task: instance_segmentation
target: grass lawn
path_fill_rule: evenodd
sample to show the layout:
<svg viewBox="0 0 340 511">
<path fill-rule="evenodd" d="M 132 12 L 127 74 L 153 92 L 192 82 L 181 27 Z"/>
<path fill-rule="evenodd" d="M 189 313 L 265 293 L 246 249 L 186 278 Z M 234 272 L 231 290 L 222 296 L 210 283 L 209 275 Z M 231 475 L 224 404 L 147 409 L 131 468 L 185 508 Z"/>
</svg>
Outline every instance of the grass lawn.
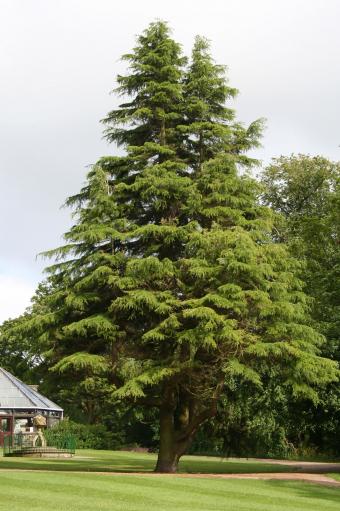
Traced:
<svg viewBox="0 0 340 511">
<path fill-rule="evenodd" d="M 113 472 L 149 472 L 153 470 L 156 458 L 154 454 L 112 451 L 79 450 L 73 460 L 56 460 L 21 458 L 0 458 L 0 478 L 0 511 L 31 509 L 35 511 L 171 511 L 304 511 L 334 511 L 340 509 L 340 489 L 296 481 L 229 480 L 225 479 L 183 478 L 175 476 L 119 475 Z M 293 471 L 295 467 L 250 461 L 234 461 L 203 457 L 185 456 L 181 462 L 180 471 L 190 473 L 236 473 Z M 106 474 L 92 474 L 96 471 L 107 472 Z M 40 469 L 48 472 L 34 472 Z"/>
<path fill-rule="evenodd" d="M 10 469 L 49 470 L 95 472 L 95 471 L 106 472 L 149 472 L 154 469 L 156 458 L 156 454 L 116 451 L 78 450 L 75 458 L 71 459 L 36 459 L 16 457 L 17 458 L 5 458 L 0 456 L 0 469 L 8 468 Z M 180 472 L 189 473 L 239 473 L 262 472 L 293 472 L 296 470 L 294 466 L 276 465 L 251 461 L 231 461 L 213 457 L 191 456 L 184 456 L 180 463 Z"/>
<path fill-rule="evenodd" d="M 181 478 L 174 476 L 157 476 L 107 475 L 45 472 L 45 473 L 11 471 L 0 473 L 0 511 L 21 511 L 25 509 L 34 509 L 34 511 L 147 511 L 272 511 L 335 511 L 340 509 L 340 489 L 293 481 L 266 481 Z"/>
</svg>

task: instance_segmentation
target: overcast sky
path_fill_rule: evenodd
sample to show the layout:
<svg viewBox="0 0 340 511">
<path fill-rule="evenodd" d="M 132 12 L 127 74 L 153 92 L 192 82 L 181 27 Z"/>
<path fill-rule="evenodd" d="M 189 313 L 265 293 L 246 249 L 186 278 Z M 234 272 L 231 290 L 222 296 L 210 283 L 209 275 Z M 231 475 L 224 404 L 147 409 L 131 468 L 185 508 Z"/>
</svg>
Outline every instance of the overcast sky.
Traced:
<svg viewBox="0 0 340 511">
<path fill-rule="evenodd" d="M 58 246 L 70 222 L 69 211 L 59 209 L 68 195 L 78 191 L 84 181 L 87 168 L 102 155 L 115 153 L 102 138 L 102 127 L 99 122 L 115 104 L 115 97 L 108 95 L 114 84 L 115 75 L 124 69 L 119 57 L 133 47 L 135 37 L 152 21 L 159 18 L 170 22 L 175 39 L 182 44 L 185 52 L 189 52 L 195 35 L 200 34 L 210 38 L 215 61 L 228 65 L 230 84 L 241 91 L 235 103 L 238 119 L 247 123 L 259 117 L 268 119 L 262 148 L 256 154 L 265 162 L 281 154 L 302 153 L 321 154 L 334 160 L 340 160 L 339 98 L 340 84 L 340 0 L 212 0 L 200 3 L 196 0 L 132 0 L 128 2 L 111 0 L 0 0 L 0 226 L 1 240 L 0 263 L 0 321 L 22 313 L 42 276 L 42 270 L 46 262 L 35 258 L 40 251 Z"/>
</svg>

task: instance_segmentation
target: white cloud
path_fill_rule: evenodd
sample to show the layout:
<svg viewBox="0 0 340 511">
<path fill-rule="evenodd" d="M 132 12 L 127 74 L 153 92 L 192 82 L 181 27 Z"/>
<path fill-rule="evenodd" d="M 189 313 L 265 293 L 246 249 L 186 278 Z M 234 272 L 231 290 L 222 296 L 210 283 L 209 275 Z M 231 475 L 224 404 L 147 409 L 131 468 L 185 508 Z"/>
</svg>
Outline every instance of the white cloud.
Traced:
<svg viewBox="0 0 340 511">
<path fill-rule="evenodd" d="M 35 288 L 32 283 L 20 278 L 8 275 L 0 275 L 0 323 L 7 319 L 16 317 L 24 312 L 26 307 L 30 306 L 30 298 L 34 295 Z"/>
</svg>

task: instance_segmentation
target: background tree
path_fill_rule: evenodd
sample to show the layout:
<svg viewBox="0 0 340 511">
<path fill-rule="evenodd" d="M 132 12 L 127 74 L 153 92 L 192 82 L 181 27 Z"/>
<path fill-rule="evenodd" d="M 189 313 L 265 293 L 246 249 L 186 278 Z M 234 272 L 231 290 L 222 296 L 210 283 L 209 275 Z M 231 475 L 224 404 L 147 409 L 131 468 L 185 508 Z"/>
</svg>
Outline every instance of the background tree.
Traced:
<svg viewBox="0 0 340 511">
<path fill-rule="evenodd" d="M 48 310 L 44 308 L 41 302 L 41 298 L 46 294 L 47 288 L 43 282 L 38 287 L 34 296 L 31 301 L 31 305 L 27 308 L 24 314 L 16 318 L 4 321 L 0 326 L 0 365 L 2 367 L 28 383 L 35 384 L 39 383 L 40 376 L 39 369 L 43 361 L 41 346 L 34 334 L 26 330 L 26 324 L 35 316 L 43 313 Z"/>
<path fill-rule="evenodd" d="M 185 75 L 181 69 L 184 60 L 165 23 L 152 23 L 138 40 L 136 48 L 126 58 L 130 64 L 129 74 L 118 78 L 121 92 L 130 99 L 106 118 L 108 139 L 124 145 L 126 156 L 102 158 L 91 170 L 85 187 L 67 202 L 74 210 L 75 224 L 65 236 L 66 244 L 47 254 L 60 260 L 48 269 L 50 290 L 43 298 L 44 309 L 24 323 L 23 330 L 39 338 L 49 370 L 65 382 L 76 380 L 81 387 L 100 380 L 114 399 L 134 402 L 159 411 L 159 452 L 156 471 L 174 472 L 182 455 L 188 448 L 201 424 L 215 415 L 221 394 L 237 378 L 258 388 L 273 375 L 294 394 L 317 399 L 316 386 L 337 378 L 336 364 L 318 355 L 322 337 L 309 326 L 308 301 L 302 291 L 302 283 L 296 276 L 298 265 L 282 244 L 272 243 L 272 216 L 269 209 L 258 204 L 259 189 L 254 180 L 238 170 L 256 164 L 244 152 L 257 142 L 259 122 L 246 128 L 234 121 L 232 112 L 223 106 L 232 93 L 225 83 L 220 68 L 213 63 L 205 41 L 197 39 L 191 65 Z M 104 405 L 108 397 L 104 394 L 96 401 Z"/>
<path fill-rule="evenodd" d="M 288 243 L 291 252 L 303 262 L 300 271 L 300 277 L 305 281 L 307 293 L 313 298 L 311 312 L 314 326 L 323 333 L 327 341 L 322 348 L 322 353 L 326 356 L 338 361 L 340 360 L 340 164 L 332 162 L 321 156 L 295 155 L 276 159 L 265 169 L 262 178 L 266 188 L 264 201 L 279 214 L 276 224 L 276 236 Z M 338 454 L 340 446 L 338 440 L 340 428 L 339 404 L 340 396 L 337 384 L 332 384 L 319 394 L 321 398 L 318 406 L 302 412 L 307 418 L 306 434 L 307 440 L 322 450 Z"/>
<path fill-rule="evenodd" d="M 263 174 L 263 182 L 266 188 L 264 199 L 266 203 L 283 216 L 284 221 L 278 221 L 276 227 L 280 237 L 290 245 L 292 253 L 305 262 L 300 275 L 306 283 L 308 294 L 313 297 L 313 317 L 328 340 L 327 344 L 324 348 L 328 354 L 339 356 L 340 330 L 340 189 L 340 164 L 332 162 L 320 156 L 313 157 L 302 155 L 288 157 L 282 157 L 274 160 L 265 170 Z"/>
<path fill-rule="evenodd" d="M 38 358 L 34 348 L 34 339 L 28 337 L 20 332 L 20 327 L 21 323 L 26 322 L 27 316 L 25 315 L 15 319 L 10 319 L 4 322 L 0 327 L 0 353 L 1 367 L 16 375 L 18 378 L 23 379 L 32 383 L 36 382 L 32 374 L 35 364 L 35 360 Z"/>
</svg>

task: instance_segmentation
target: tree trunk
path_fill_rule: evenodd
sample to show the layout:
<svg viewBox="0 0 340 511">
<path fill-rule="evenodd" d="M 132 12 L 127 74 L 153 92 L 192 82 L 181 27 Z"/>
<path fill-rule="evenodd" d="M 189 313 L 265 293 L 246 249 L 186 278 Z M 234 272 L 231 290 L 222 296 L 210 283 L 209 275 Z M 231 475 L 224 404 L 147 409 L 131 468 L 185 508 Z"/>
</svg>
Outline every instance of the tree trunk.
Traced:
<svg viewBox="0 0 340 511">
<path fill-rule="evenodd" d="M 155 472 L 166 473 L 175 473 L 177 470 L 178 460 L 175 451 L 174 421 L 174 415 L 172 407 L 162 406 L 160 410 L 160 442 L 157 463 L 155 468 Z"/>
<path fill-rule="evenodd" d="M 200 131 L 199 140 L 199 164 L 198 169 L 200 173 L 202 171 L 203 159 L 203 135 L 202 131 Z"/>
<path fill-rule="evenodd" d="M 165 121 L 163 120 L 161 121 L 160 132 L 160 145 L 164 146 L 166 143 L 166 136 L 165 125 Z"/>
<path fill-rule="evenodd" d="M 173 389 L 169 388 L 165 390 L 164 395 L 165 398 L 160 408 L 160 440 L 158 457 L 155 472 L 162 473 L 176 473 L 181 456 L 186 452 L 192 441 L 198 429 L 202 423 L 216 414 L 217 399 L 222 385 L 222 383 L 217 386 L 209 408 L 199 413 L 195 409 L 195 404 L 193 400 L 188 400 L 187 396 L 182 393 L 180 402 L 176 401 Z"/>
<path fill-rule="evenodd" d="M 159 453 L 157 463 L 155 468 L 155 472 L 160 473 L 175 473 L 177 472 L 179 459 L 177 456 L 172 453 L 168 453 L 170 454 L 165 458 L 163 458 L 162 459 L 160 451 Z"/>
<path fill-rule="evenodd" d="M 177 437 L 180 432 L 175 430 L 174 421 L 174 410 L 169 408 L 160 408 L 160 443 L 158 457 L 155 472 L 162 473 L 176 473 L 178 468 L 178 464 L 181 457 L 186 451 L 192 440 L 193 436 L 192 434 L 178 440 Z"/>
</svg>

